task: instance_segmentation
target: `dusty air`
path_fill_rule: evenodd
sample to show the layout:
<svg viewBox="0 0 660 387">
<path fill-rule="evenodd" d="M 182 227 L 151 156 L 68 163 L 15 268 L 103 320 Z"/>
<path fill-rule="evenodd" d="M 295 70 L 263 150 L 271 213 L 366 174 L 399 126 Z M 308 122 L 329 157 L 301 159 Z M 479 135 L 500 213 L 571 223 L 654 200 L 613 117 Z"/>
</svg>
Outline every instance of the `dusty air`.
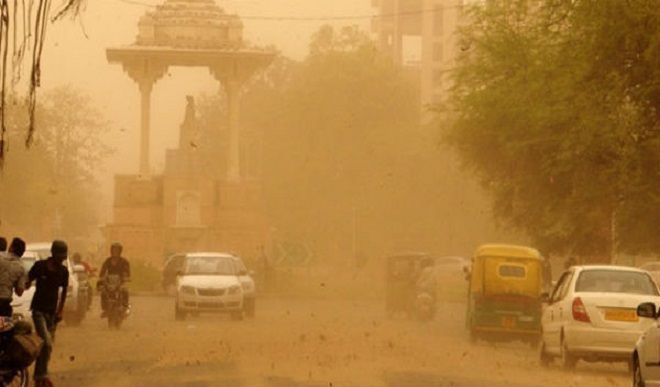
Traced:
<svg viewBox="0 0 660 387">
<path fill-rule="evenodd" d="M 660 96 L 660 10 L 657 0 L 314 0 L 0 0 L 0 387 L 579 387 L 660 386 Z"/>
</svg>

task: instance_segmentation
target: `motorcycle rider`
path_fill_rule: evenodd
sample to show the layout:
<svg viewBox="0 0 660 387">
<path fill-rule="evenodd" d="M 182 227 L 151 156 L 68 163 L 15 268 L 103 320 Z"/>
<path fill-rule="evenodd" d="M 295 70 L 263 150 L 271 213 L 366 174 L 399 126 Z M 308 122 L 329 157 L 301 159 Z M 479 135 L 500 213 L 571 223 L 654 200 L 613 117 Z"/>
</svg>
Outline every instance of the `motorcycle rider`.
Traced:
<svg viewBox="0 0 660 387">
<path fill-rule="evenodd" d="M 25 242 L 19 238 L 14 238 L 6 254 L 0 260 L 0 316 L 11 317 L 13 314 L 13 309 L 11 305 L 14 292 L 20 297 L 23 293 L 27 284 L 27 273 L 20 260 L 24 253 L 26 248 Z"/>
<path fill-rule="evenodd" d="M 108 275 L 116 275 L 120 277 L 122 286 L 121 291 L 122 300 L 127 314 L 129 314 L 130 308 L 128 291 L 124 286 L 126 282 L 130 281 L 130 265 L 129 261 L 121 256 L 123 250 L 123 246 L 120 243 L 116 242 L 110 246 L 111 256 L 106 259 L 103 264 L 99 276 L 99 284 L 100 288 Z M 103 311 L 101 317 L 104 318 L 107 316 L 107 298 L 105 292 L 101 291 L 101 305 Z"/>
<path fill-rule="evenodd" d="M 424 258 L 420 264 L 420 273 L 417 280 L 416 285 L 417 294 L 426 293 L 431 296 L 434 300 L 436 299 L 437 281 L 435 272 L 434 267 L 434 263 L 432 258 Z"/>
</svg>

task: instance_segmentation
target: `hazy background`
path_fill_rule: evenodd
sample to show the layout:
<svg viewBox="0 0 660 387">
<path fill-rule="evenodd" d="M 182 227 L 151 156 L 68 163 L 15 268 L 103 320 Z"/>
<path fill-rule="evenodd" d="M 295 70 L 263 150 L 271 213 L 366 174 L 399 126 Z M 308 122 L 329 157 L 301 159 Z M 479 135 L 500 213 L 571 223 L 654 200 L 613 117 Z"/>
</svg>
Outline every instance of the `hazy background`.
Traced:
<svg viewBox="0 0 660 387">
<path fill-rule="evenodd" d="M 100 177 L 103 192 L 112 193 L 112 176 L 116 173 L 136 173 L 138 165 L 139 133 L 139 95 L 137 87 L 120 66 L 107 64 L 105 48 L 126 45 L 134 42 L 140 17 L 161 1 L 146 0 L 138 2 L 126 2 L 118 0 L 96 0 L 88 2 L 86 10 L 81 15 L 81 23 L 67 21 L 51 24 L 43 56 L 44 68 L 42 87 L 47 89 L 62 85 L 72 85 L 90 96 L 93 104 L 110 122 L 110 131 L 107 135 L 107 143 L 115 149 Z M 356 25 L 368 30 L 370 21 L 366 18 L 339 21 L 315 20 L 280 21 L 251 19 L 250 16 L 261 17 L 283 16 L 299 18 L 340 17 L 351 15 L 370 15 L 374 13 L 368 1 L 342 0 L 268 0 L 224 1 L 220 0 L 216 3 L 230 13 L 237 13 L 243 18 L 245 38 L 255 44 L 276 46 L 283 55 L 295 59 L 302 59 L 307 53 L 310 36 L 324 23 L 335 26 Z M 220 86 L 203 68 L 171 68 L 170 73 L 156 84 L 152 96 L 151 165 L 155 172 L 161 171 L 164 165 L 164 150 L 176 146 L 179 126 L 183 118 L 186 95 L 218 93 Z M 109 197 L 104 198 L 107 216 L 110 216 Z"/>
</svg>

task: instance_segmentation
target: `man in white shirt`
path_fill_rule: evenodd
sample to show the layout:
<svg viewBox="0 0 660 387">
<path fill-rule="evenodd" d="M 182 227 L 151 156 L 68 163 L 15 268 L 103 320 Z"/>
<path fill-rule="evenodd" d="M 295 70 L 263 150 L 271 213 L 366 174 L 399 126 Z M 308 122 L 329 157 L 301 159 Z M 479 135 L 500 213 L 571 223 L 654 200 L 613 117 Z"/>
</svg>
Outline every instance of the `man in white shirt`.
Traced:
<svg viewBox="0 0 660 387">
<path fill-rule="evenodd" d="M 26 246 L 24 241 L 19 238 L 14 238 L 7 253 L 0 259 L 0 316 L 12 317 L 13 309 L 11 305 L 14 293 L 21 297 L 26 287 L 27 279 L 27 274 L 20 261 L 25 251 Z"/>
</svg>

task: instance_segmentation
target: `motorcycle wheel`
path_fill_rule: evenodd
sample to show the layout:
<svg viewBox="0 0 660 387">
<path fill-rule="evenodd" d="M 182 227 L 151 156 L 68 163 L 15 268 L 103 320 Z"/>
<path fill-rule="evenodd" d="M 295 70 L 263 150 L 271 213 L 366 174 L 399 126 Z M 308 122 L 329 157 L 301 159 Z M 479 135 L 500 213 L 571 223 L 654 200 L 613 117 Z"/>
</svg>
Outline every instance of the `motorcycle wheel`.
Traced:
<svg viewBox="0 0 660 387">
<path fill-rule="evenodd" d="M 108 328 L 117 330 L 121 327 L 122 319 L 119 315 L 117 311 L 113 311 L 108 317 Z"/>
</svg>

